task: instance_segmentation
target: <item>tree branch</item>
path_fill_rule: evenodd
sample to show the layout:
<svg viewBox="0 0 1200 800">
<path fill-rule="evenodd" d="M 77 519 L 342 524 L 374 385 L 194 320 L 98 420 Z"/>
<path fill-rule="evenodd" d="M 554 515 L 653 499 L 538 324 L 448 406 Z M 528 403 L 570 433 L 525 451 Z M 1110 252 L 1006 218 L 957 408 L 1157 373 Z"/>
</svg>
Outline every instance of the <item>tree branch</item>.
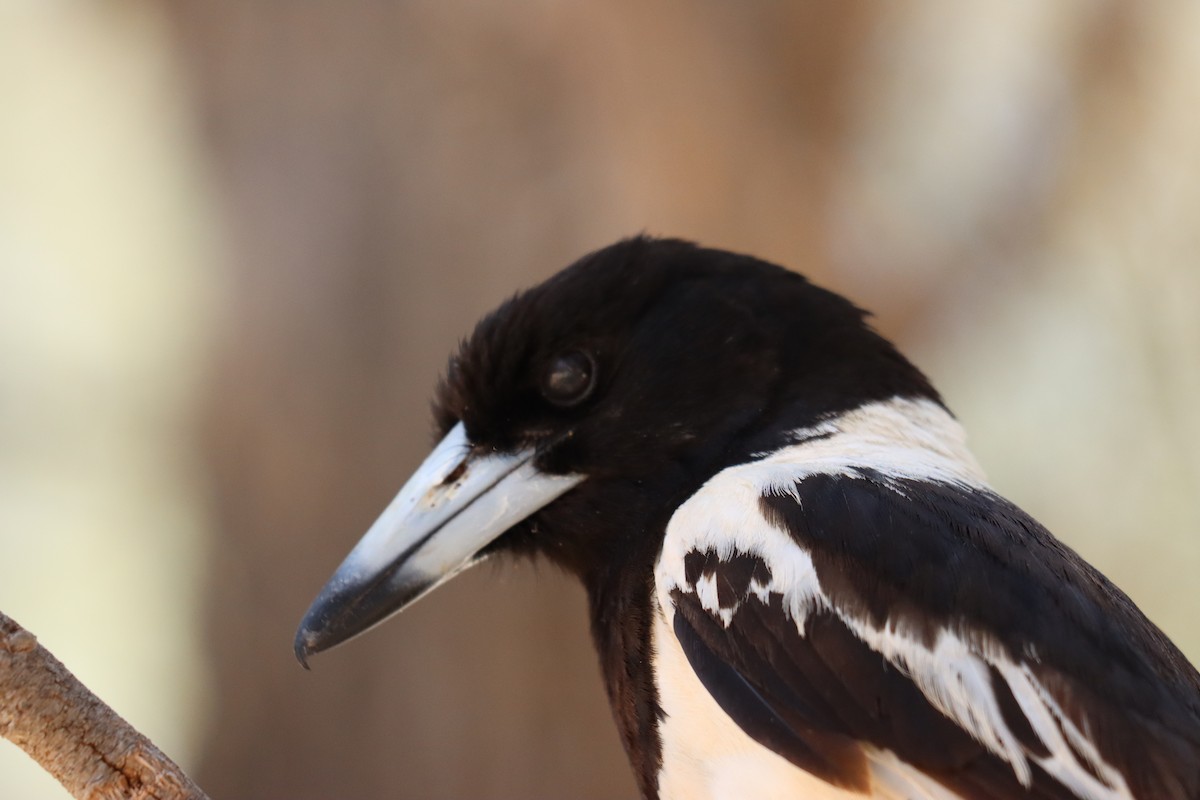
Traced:
<svg viewBox="0 0 1200 800">
<path fill-rule="evenodd" d="M 0 612 L 0 735 L 17 744 L 58 780 L 75 797 L 90 800 L 207 800 L 206 795 L 166 756 L 84 686 L 26 630 Z"/>
</svg>

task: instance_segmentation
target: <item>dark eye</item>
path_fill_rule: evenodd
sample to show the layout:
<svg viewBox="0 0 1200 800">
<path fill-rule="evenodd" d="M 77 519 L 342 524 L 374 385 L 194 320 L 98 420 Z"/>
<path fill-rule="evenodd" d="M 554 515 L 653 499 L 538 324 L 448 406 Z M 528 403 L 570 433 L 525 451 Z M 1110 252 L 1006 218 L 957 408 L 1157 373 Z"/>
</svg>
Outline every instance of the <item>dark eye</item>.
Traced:
<svg viewBox="0 0 1200 800">
<path fill-rule="evenodd" d="M 542 380 L 542 394 L 549 402 L 561 407 L 571 407 L 580 403 L 588 397 L 594 389 L 596 381 L 596 372 L 595 363 L 591 356 L 581 351 L 571 351 L 556 357 L 549 363 Z"/>
</svg>

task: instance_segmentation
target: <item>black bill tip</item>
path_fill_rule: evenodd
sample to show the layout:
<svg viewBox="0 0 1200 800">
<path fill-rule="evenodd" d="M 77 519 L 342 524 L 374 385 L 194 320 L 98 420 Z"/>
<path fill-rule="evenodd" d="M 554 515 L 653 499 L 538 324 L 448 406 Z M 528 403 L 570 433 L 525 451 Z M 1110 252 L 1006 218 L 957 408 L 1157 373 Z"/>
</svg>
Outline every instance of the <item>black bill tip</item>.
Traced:
<svg viewBox="0 0 1200 800">
<path fill-rule="evenodd" d="M 306 671 L 311 669 L 307 658 L 313 653 L 317 652 L 314 639 L 311 633 L 302 625 L 297 631 L 294 640 L 294 653 L 298 662 Z"/>
<path fill-rule="evenodd" d="M 308 658 L 314 654 L 333 648 L 373 627 L 403 608 L 434 584 L 435 580 L 423 575 L 397 576 L 395 569 L 390 569 L 363 582 L 336 576 L 324 588 L 315 600 L 298 627 L 294 641 L 294 653 L 300 664 L 309 670 Z"/>
<path fill-rule="evenodd" d="M 296 630 L 293 647 L 297 661 L 307 670 L 311 669 L 309 663 L 309 657 L 333 646 L 341 641 L 334 633 L 337 627 L 329 612 L 333 610 L 327 604 L 315 601 Z"/>
</svg>

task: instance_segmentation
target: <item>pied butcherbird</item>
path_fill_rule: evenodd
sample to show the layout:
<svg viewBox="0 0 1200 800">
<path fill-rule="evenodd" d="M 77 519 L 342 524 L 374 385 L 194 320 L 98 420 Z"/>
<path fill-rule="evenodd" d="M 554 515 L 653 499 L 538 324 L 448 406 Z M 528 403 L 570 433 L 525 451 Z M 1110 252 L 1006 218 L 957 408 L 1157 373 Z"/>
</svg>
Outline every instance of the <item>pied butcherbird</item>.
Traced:
<svg viewBox="0 0 1200 800">
<path fill-rule="evenodd" d="M 587 589 L 593 633 L 615 718 L 645 798 L 1055 798 L 1179 800 L 1200 798 L 1200 675 L 1127 596 L 1022 510 L 990 489 L 956 422 L 927 378 L 867 324 L 864 311 L 798 275 L 760 260 L 678 241 L 637 237 L 593 253 L 487 315 L 452 358 L 433 402 L 439 443 L 315 599 L 295 638 L 301 661 L 377 624 L 469 566 L 496 554 L 538 554 L 576 575 Z"/>
</svg>

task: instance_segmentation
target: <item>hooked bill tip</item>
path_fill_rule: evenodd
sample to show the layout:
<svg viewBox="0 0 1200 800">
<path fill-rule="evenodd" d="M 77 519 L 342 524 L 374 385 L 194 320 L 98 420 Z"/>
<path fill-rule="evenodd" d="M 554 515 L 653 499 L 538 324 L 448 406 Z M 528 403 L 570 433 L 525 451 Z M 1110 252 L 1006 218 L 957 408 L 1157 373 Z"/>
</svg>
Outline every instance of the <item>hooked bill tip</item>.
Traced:
<svg viewBox="0 0 1200 800">
<path fill-rule="evenodd" d="M 306 670 L 311 670 L 308 660 L 308 656 L 316 651 L 315 635 L 301 626 L 296 635 L 294 642 L 294 653 L 298 662 Z"/>
</svg>

